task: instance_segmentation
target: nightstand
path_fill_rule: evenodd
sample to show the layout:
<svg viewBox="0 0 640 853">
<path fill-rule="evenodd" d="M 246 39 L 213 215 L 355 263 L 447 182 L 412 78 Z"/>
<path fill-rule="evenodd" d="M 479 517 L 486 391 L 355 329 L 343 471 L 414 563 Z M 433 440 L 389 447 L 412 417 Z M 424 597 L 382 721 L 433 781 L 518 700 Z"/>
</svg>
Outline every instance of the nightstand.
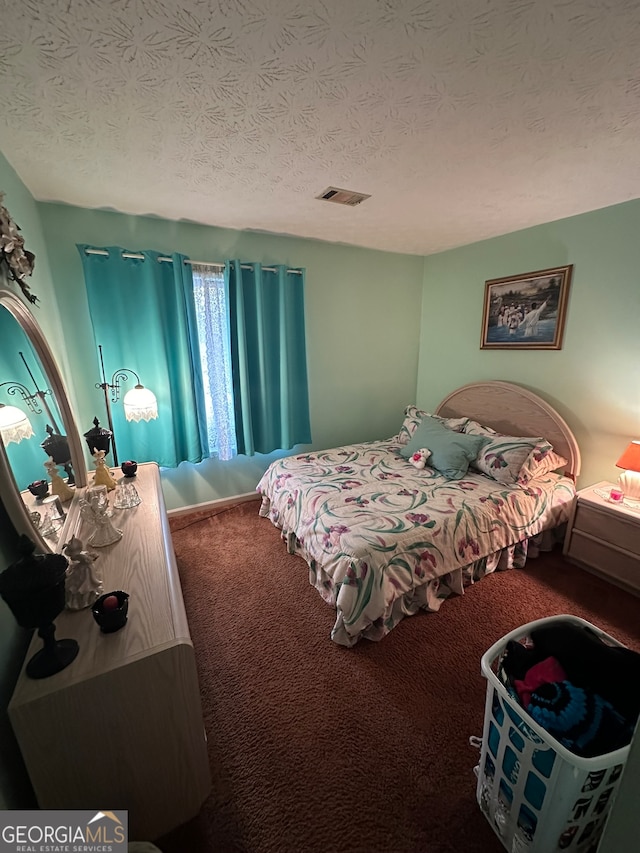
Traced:
<svg viewBox="0 0 640 853">
<path fill-rule="evenodd" d="M 567 559 L 631 592 L 640 595 L 640 503 L 631 506 L 613 503 L 605 497 L 614 484 L 606 482 L 601 482 L 578 492 L 573 516 L 568 526 L 563 552 Z"/>
</svg>

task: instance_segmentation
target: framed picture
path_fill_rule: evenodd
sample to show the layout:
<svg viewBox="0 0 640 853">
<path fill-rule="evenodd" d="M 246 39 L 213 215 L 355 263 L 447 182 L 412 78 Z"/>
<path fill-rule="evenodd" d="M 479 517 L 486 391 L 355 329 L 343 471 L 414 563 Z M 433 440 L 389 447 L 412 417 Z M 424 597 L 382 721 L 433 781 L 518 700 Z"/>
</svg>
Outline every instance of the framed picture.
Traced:
<svg viewBox="0 0 640 853">
<path fill-rule="evenodd" d="M 570 265 L 486 281 L 482 324 L 481 349 L 561 349 L 569 290 L 574 265 Z"/>
</svg>

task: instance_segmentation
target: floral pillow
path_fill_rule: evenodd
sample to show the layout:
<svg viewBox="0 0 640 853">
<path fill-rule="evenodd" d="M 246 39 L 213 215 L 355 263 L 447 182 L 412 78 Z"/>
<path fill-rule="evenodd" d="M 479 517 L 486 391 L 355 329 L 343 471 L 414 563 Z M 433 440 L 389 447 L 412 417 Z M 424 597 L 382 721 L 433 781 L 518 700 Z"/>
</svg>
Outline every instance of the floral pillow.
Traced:
<svg viewBox="0 0 640 853">
<path fill-rule="evenodd" d="M 466 434 L 486 436 L 489 440 L 481 449 L 476 459 L 470 463 L 470 467 L 483 473 L 500 483 L 526 485 L 531 477 L 531 467 L 522 473 L 522 482 L 520 478 L 523 467 L 529 461 L 539 463 L 553 450 L 551 444 L 541 437 L 520 437 L 503 435 L 474 421 L 468 421 L 464 429 Z"/>
<path fill-rule="evenodd" d="M 453 431 L 460 433 L 464 431 L 464 426 L 468 422 L 468 418 L 442 418 L 419 409 L 414 405 L 409 405 L 404 412 L 404 420 L 401 429 L 396 438 L 397 442 L 402 445 L 406 445 L 410 441 L 424 417 L 430 417 L 442 422 L 444 426 Z"/>
<path fill-rule="evenodd" d="M 551 449 L 547 450 L 534 448 L 528 458 L 523 465 L 520 471 L 517 482 L 522 486 L 527 486 L 531 480 L 545 475 L 545 474 L 563 469 L 568 463 L 568 461 Z"/>
<path fill-rule="evenodd" d="M 469 419 L 468 418 L 463 430 L 466 434 L 490 436 L 498 435 L 496 431 L 489 427 L 484 426 L 473 420 Z"/>
</svg>

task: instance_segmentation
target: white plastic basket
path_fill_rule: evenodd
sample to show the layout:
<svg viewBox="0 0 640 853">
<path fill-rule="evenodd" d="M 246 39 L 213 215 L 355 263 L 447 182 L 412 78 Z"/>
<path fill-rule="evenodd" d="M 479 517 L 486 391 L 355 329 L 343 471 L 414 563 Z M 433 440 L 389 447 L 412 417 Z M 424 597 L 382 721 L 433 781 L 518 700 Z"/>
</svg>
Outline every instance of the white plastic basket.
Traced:
<svg viewBox="0 0 640 853">
<path fill-rule="evenodd" d="M 570 622 L 591 628 L 606 644 L 617 646 L 623 645 L 585 620 L 569 615 L 561 615 L 531 622 L 513 631 L 494 644 L 482 657 L 481 669 L 488 682 L 480 762 L 477 769 L 477 799 L 481 809 L 506 849 L 514 853 L 555 853 L 559 851 L 585 853 L 596 849 L 607 815 L 614 800 L 629 750 L 628 746 L 600 756 L 583 758 L 569 751 L 538 724 L 510 694 L 500 677 L 498 667 L 508 642 L 525 640 L 537 628 L 559 621 Z"/>
</svg>

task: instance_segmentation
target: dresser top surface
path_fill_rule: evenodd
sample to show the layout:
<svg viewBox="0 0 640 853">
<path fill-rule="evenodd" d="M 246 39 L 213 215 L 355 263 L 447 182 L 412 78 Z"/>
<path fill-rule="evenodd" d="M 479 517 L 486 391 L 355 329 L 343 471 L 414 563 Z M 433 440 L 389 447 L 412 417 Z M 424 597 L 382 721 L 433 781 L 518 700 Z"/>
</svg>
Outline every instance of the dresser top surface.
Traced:
<svg viewBox="0 0 640 853">
<path fill-rule="evenodd" d="M 75 660 L 62 671 L 45 679 L 35 680 L 26 676 L 23 668 L 10 705 L 34 699 L 111 670 L 180 642 L 190 642 L 182 596 L 160 483 L 158 467 L 155 463 L 140 464 L 136 477 L 132 480 L 142 500 L 137 507 L 122 510 L 112 509 L 112 522 L 124 535 L 114 544 L 99 548 L 86 544 L 91 531 L 83 519 L 76 534 L 85 543 L 85 547 L 98 555 L 94 566 L 103 579 L 104 593 L 121 589 L 129 594 L 128 620 L 125 626 L 115 633 L 103 634 L 93 618 L 90 607 L 79 611 L 64 610 L 55 620 L 56 640 L 70 638 L 78 641 L 79 653 Z M 28 661 L 42 646 L 42 642 L 35 632 L 26 657 Z M 112 508 L 115 492 L 110 491 L 109 502 Z M 79 490 L 73 501 L 82 498 L 83 490 Z"/>
</svg>

